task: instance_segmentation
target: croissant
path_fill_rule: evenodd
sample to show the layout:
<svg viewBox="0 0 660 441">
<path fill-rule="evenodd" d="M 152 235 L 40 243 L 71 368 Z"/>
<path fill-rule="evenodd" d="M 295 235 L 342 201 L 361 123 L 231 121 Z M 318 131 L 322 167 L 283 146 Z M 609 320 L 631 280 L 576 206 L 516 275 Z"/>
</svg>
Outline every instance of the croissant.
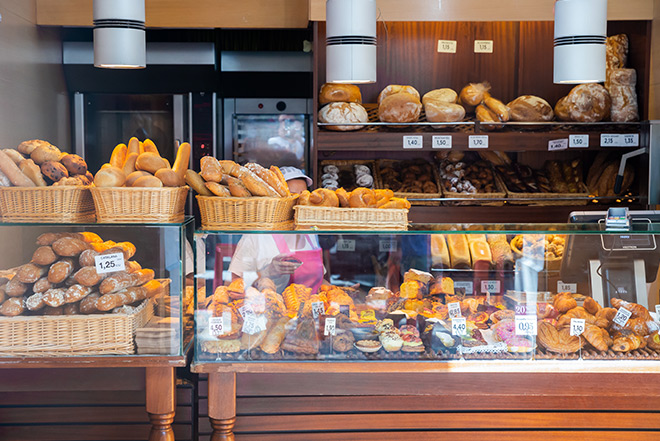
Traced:
<svg viewBox="0 0 660 441">
<path fill-rule="evenodd" d="M 386 209 L 410 209 L 411 205 L 407 199 L 394 197 L 382 205 L 377 208 Z"/>
<path fill-rule="evenodd" d="M 653 320 L 647 308 L 641 305 L 634 303 L 628 302 L 624 300 L 616 298 L 611 298 L 610 302 L 613 307 L 617 309 L 623 307 L 633 313 L 632 314 L 631 318 L 641 318 L 647 321 Z"/>
<path fill-rule="evenodd" d="M 349 196 L 349 206 L 352 208 L 376 208 L 377 204 L 376 196 L 373 190 L 362 187 L 359 187 L 352 191 Z"/>
<path fill-rule="evenodd" d="M 596 349 L 600 351 L 607 351 L 613 342 L 607 330 L 591 324 L 586 324 L 585 329 L 583 333 L 584 338 Z"/>
<path fill-rule="evenodd" d="M 643 347 L 642 345 L 647 342 L 641 337 L 629 331 L 622 333 L 615 334 L 615 336 L 612 347 L 612 350 L 618 352 L 627 352 L 635 350 Z"/>
<path fill-rule="evenodd" d="M 576 308 L 577 304 L 576 300 L 572 297 L 571 293 L 565 292 L 561 292 L 563 293 L 558 293 L 554 300 L 553 305 L 560 313 L 564 313 L 571 309 Z"/>
<path fill-rule="evenodd" d="M 600 326 L 605 328 L 609 327 L 617 312 L 616 308 L 606 307 L 598 311 L 595 315 L 596 319 L 602 322 L 608 322 L 604 326 Z"/>
<path fill-rule="evenodd" d="M 310 194 L 309 199 L 309 204 L 313 206 L 335 207 L 339 207 L 339 200 L 337 194 L 332 190 L 324 188 L 320 188 L 315 190 Z"/>
<path fill-rule="evenodd" d="M 349 195 L 347 191 L 342 187 L 338 188 L 335 192 L 338 198 L 340 207 L 349 207 Z"/>
<path fill-rule="evenodd" d="M 638 317 L 639 318 L 631 318 L 626 322 L 624 326 L 621 326 L 616 323 L 611 324 L 610 328 L 613 332 L 617 332 L 625 330 L 628 330 L 639 336 L 644 336 L 648 335 L 652 332 L 658 330 L 658 324 L 652 320 L 648 320 L 648 321 Z"/>
<path fill-rule="evenodd" d="M 598 302 L 596 301 L 591 297 L 588 297 L 584 300 L 583 305 L 584 309 L 591 314 L 595 315 L 602 308 Z"/>
<path fill-rule="evenodd" d="M 582 307 L 574 307 L 561 316 L 560 316 L 558 320 L 557 325 L 559 327 L 569 326 L 571 319 L 575 318 L 578 319 L 584 319 L 586 323 L 595 324 L 596 320 L 595 316 L 589 313 Z"/>
</svg>

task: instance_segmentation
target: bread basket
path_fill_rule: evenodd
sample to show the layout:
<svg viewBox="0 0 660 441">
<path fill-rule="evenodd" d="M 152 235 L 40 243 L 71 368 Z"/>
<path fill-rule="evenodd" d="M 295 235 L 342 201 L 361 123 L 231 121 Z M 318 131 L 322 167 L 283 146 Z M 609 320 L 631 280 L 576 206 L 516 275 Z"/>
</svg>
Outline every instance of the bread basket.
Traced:
<svg viewBox="0 0 660 441">
<path fill-rule="evenodd" d="M 350 208 L 306 206 L 299 205 L 294 207 L 295 215 L 295 230 L 317 229 L 326 230 L 377 230 L 392 231 L 407 230 L 408 224 L 407 209 Z"/>
<path fill-rule="evenodd" d="M 42 223 L 46 222 L 65 223 L 77 223 L 94 222 L 95 218 L 94 203 L 90 191 L 90 187 L 82 186 L 48 186 L 46 187 L 0 187 L 0 210 L 3 222 L 29 222 Z"/>
<path fill-rule="evenodd" d="M 92 187 L 91 191 L 97 215 L 97 221 L 101 223 L 151 223 L 167 223 L 183 221 L 185 204 L 189 189 L 188 185 L 181 187 L 143 188 L 119 187 Z"/>
<path fill-rule="evenodd" d="M 293 208 L 297 200 L 297 195 L 280 198 L 264 197 L 230 197 L 202 196 L 198 195 L 197 198 L 200 210 L 202 229 L 207 230 L 289 230 L 293 229 Z"/>
</svg>

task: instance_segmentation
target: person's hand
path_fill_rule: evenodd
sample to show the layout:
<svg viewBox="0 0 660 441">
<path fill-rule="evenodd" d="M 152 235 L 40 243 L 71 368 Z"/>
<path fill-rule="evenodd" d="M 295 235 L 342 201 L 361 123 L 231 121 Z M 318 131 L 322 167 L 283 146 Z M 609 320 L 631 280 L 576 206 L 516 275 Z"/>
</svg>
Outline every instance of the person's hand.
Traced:
<svg viewBox="0 0 660 441">
<path fill-rule="evenodd" d="M 292 274 L 302 265 L 301 261 L 291 256 L 283 255 L 277 255 L 271 262 L 266 269 L 265 275 L 269 276 L 288 275 Z"/>
</svg>

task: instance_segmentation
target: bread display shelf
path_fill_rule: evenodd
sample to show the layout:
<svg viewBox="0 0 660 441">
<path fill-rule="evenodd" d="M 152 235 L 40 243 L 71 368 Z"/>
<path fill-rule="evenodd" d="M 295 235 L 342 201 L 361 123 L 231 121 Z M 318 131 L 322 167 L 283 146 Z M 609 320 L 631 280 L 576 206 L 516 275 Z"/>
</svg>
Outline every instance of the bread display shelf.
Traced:
<svg viewBox="0 0 660 441">
<path fill-rule="evenodd" d="M 597 198 L 589 195 L 589 191 L 583 183 L 580 183 L 581 191 L 578 193 L 519 193 L 510 191 L 504 183 L 506 193 L 509 197 L 508 202 L 512 204 L 527 205 L 539 205 L 543 206 L 554 205 L 572 205 L 574 206 L 585 205 L 590 201 Z"/>
</svg>

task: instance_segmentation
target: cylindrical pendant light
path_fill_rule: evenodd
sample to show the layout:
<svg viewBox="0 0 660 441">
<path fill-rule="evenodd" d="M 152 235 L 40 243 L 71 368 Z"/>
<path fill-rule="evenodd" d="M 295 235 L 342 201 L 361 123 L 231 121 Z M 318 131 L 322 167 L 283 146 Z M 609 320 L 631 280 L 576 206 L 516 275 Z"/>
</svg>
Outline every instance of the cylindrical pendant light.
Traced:
<svg viewBox="0 0 660 441">
<path fill-rule="evenodd" d="M 376 13 L 377 9 L 375 0 L 326 0 L 326 81 L 336 83 L 372 83 L 376 81 L 377 48 L 376 43 L 377 38 Z"/>
<path fill-rule="evenodd" d="M 606 78 L 607 0 L 557 0 L 555 4 L 554 65 L 554 83 L 574 84 L 604 82 Z"/>
<path fill-rule="evenodd" d="M 94 66 L 103 68 L 134 69 L 146 67 L 145 7 L 145 0 L 93 0 L 93 6 L 94 28 L 93 32 L 94 48 Z"/>
</svg>

